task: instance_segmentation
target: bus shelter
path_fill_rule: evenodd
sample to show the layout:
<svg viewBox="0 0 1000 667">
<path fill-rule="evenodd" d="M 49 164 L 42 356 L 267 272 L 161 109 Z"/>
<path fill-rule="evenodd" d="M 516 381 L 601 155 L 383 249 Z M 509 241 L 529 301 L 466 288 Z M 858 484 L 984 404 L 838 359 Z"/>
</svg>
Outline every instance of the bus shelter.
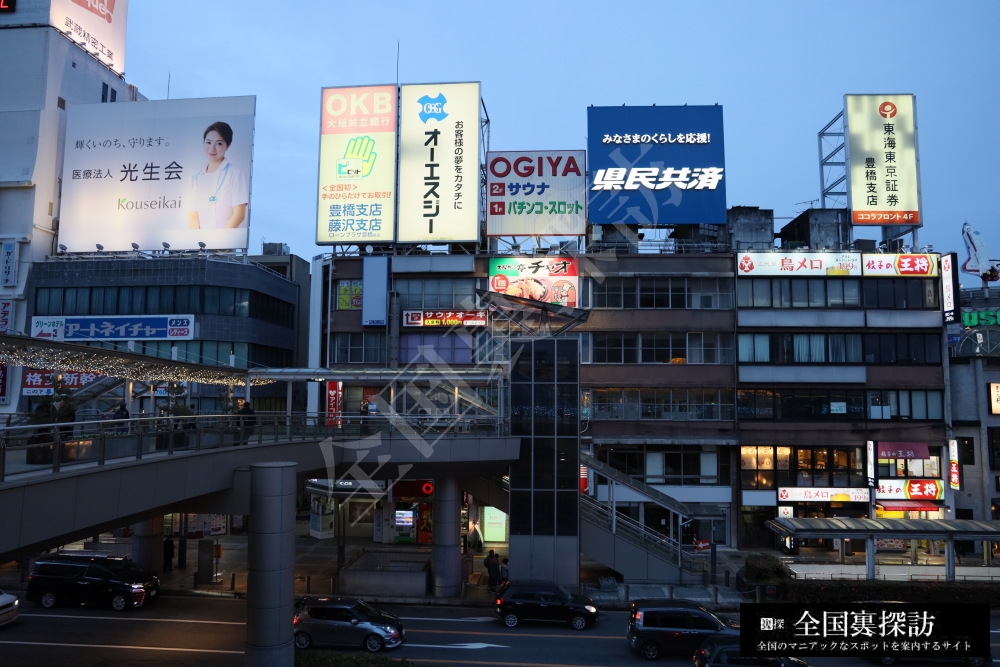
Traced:
<svg viewBox="0 0 1000 667">
<path fill-rule="evenodd" d="M 780 517 L 768 521 L 766 525 L 782 538 L 839 539 L 864 540 L 866 545 L 866 579 L 875 579 L 875 539 L 929 540 L 943 541 L 945 545 L 945 573 L 947 581 L 955 581 L 955 540 L 980 540 L 990 543 L 985 545 L 985 558 L 989 559 L 992 553 L 991 544 L 1000 540 L 1000 521 L 903 519 L 837 518 L 790 518 Z"/>
</svg>

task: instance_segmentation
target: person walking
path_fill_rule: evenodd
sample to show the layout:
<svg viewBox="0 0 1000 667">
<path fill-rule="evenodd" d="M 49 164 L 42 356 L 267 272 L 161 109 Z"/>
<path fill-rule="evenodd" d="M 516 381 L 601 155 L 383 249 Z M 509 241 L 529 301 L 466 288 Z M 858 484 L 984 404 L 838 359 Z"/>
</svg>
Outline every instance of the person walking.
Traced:
<svg viewBox="0 0 1000 667">
<path fill-rule="evenodd" d="M 175 552 L 175 546 L 172 537 L 168 537 L 164 540 L 163 547 L 163 566 L 164 572 L 172 570 L 172 563 Z"/>
<path fill-rule="evenodd" d="M 509 560 L 506 556 L 501 561 L 499 568 L 499 579 L 498 586 L 509 582 L 509 577 L 510 573 L 509 568 Z"/>
</svg>

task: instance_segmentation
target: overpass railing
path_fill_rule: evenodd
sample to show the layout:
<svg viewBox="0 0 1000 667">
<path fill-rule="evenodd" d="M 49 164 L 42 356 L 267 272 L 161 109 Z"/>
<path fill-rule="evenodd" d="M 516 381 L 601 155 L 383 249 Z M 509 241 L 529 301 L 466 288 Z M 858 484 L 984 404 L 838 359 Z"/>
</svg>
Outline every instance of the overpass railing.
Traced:
<svg viewBox="0 0 1000 667">
<path fill-rule="evenodd" d="M 494 416 L 435 416 L 383 415 L 367 416 L 346 414 L 329 420 L 325 414 L 293 413 L 257 413 L 251 418 L 241 415 L 211 415 L 146 417 L 123 420 L 106 419 L 63 423 L 0 427 L 0 483 L 24 476 L 57 473 L 73 466 L 100 465 L 157 456 L 170 456 L 176 453 L 283 442 L 333 439 L 342 440 L 376 437 L 415 437 L 433 441 L 443 438 L 480 436 L 491 437 L 502 435 L 500 420 Z"/>
</svg>

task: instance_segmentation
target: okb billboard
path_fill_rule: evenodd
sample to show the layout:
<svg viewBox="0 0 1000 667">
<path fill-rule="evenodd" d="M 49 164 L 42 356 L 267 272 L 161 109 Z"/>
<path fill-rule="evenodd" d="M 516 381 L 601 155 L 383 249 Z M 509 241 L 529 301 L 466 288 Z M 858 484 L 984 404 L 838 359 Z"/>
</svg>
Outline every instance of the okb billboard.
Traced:
<svg viewBox="0 0 1000 667">
<path fill-rule="evenodd" d="M 722 106 L 588 107 L 588 216 L 591 223 L 660 226 L 679 224 L 726 224 L 725 168 Z"/>
<path fill-rule="evenodd" d="M 59 242 L 72 252 L 133 250 L 133 243 L 143 250 L 162 250 L 164 242 L 172 249 L 199 249 L 199 243 L 210 249 L 247 249 L 248 237 L 250 181 L 254 127 L 255 100 L 253 96 L 68 106 L 60 217 Z"/>
<path fill-rule="evenodd" d="M 351 88 L 324 88 L 322 94 L 317 235 L 316 244 L 363 244 L 367 242 L 390 242 L 394 240 L 395 203 L 397 104 L 397 90 L 395 85 Z"/>
</svg>

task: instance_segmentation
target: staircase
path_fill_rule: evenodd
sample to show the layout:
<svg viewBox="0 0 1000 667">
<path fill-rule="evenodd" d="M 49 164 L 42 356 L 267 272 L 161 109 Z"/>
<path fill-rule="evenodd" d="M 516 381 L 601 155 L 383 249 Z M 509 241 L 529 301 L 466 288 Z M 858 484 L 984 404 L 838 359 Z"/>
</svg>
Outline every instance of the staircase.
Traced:
<svg viewBox="0 0 1000 667">
<path fill-rule="evenodd" d="M 631 519 L 620 515 L 613 516 L 610 507 L 586 495 L 580 495 L 580 541 L 581 551 L 591 558 L 606 565 L 623 575 L 627 582 L 662 582 L 704 585 L 708 575 L 708 557 L 704 554 L 696 554 L 684 550 L 678 542 L 646 527 Z"/>
<path fill-rule="evenodd" d="M 667 580 L 687 583 L 692 579 L 702 584 L 708 570 L 707 555 L 685 550 L 678 540 L 651 529 L 630 518 L 619 514 L 613 517 L 611 508 L 590 496 L 582 495 L 581 500 L 581 548 L 588 556 L 613 568 L 631 581 L 646 580 Z M 705 518 L 722 515 L 693 508 L 626 474 L 586 453 L 580 452 L 580 463 L 615 483 L 631 489 L 671 512 L 685 518 Z"/>
</svg>

